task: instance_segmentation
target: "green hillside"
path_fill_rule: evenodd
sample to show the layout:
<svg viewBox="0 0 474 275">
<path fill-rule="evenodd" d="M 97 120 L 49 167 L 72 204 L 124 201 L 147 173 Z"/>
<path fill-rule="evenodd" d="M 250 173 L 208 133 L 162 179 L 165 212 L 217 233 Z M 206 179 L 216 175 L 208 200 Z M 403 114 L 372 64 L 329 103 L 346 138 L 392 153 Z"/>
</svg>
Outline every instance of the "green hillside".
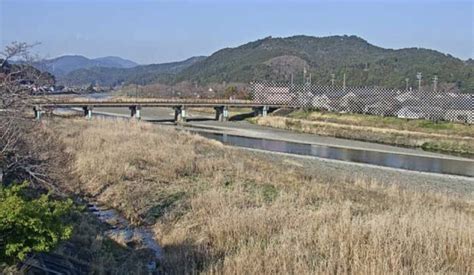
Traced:
<svg viewBox="0 0 474 275">
<path fill-rule="evenodd" d="M 335 74 L 336 84 L 342 84 L 342 75 L 346 73 L 346 85 L 363 86 L 370 86 L 377 85 L 398 88 L 405 87 L 405 78 L 409 78 L 410 85 L 416 86 L 416 72 L 422 72 L 425 83 L 431 82 L 434 75 L 438 76 L 440 83 L 456 83 L 463 91 L 474 91 L 474 67 L 471 62 L 466 62 L 454 57 L 433 50 L 413 48 L 394 50 L 377 47 L 356 36 L 339 36 L 323 37 L 295 36 L 286 38 L 267 38 L 259 40 L 234 48 L 226 48 L 215 53 L 206 59 L 191 66 L 179 74 L 175 81 L 191 80 L 201 83 L 220 82 L 224 81 L 247 82 L 258 80 L 290 80 L 292 73 L 295 81 L 302 81 L 304 68 L 307 67 L 307 74 L 311 73 L 313 82 L 325 85 L 329 84 L 331 80 L 331 74 Z"/>
<path fill-rule="evenodd" d="M 68 73 L 76 70 L 96 67 L 119 68 L 131 68 L 137 66 L 138 64 L 132 61 L 118 57 L 112 56 L 103 57 L 92 59 L 79 55 L 65 55 L 52 59 L 39 61 L 33 64 L 37 68 L 43 71 L 46 71 L 55 75 L 56 77 L 60 77 Z"/>
<path fill-rule="evenodd" d="M 111 86 L 124 83 L 145 85 L 155 83 L 171 84 L 186 81 L 202 84 L 229 82 L 238 82 L 247 83 L 260 80 L 277 81 L 289 81 L 293 75 L 294 82 L 301 82 L 303 78 L 303 69 L 307 69 L 307 76 L 311 74 L 312 82 L 322 85 L 330 85 L 334 73 L 336 85 L 342 85 L 344 72 L 346 76 L 346 84 L 350 86 L 383 86 L 393 88 L 405 88 L 406 83 L 405 79 L 409 77 L 409 85 L 416 88 L 417 84 L 416 73 L 423 72 L 423 85 L 430 85 L 434 76 L 438 76 L 439 84 L 447 83 L 454 84 L 465 92 L 474 92 L 474 64 L 472 60 L 465 61 L 433 50 L 416 48 L 409 48 L 396 50 L 377 47 L 356 36 L 338 36 L 324 37 L 294 36 L 286 38 L 266 38 L 245 44 L 235 48 L 225 48 L 207 57 L 198 57 L 179 62 L 138 66 L 131 68 L 114 68 L 96 67 L 72 71 L 64 76 L 58 76 L 58 80 L 61 84 L 72 85 L 82 85 L 95 84 Z"/>
<path fill-rule="evenodd" d="M 143 65 L 136 66 L 132 68 L 121 68 L 99 67 L 86 68 L 73 71 L 63 76 L 58 76 L 58 83 L 65 85 L 81 85 L 98 84 L 104 86 L 112 86 L 119 85 L 123 83 L 129 84 L 130 83 L 144 85 L 159 82 L 168 82 L 173 81 L 175 75 L 184 69 L 201 60 L 205 57 L 193 57 L 183 61 L 159 64 Z"/>
</svg>

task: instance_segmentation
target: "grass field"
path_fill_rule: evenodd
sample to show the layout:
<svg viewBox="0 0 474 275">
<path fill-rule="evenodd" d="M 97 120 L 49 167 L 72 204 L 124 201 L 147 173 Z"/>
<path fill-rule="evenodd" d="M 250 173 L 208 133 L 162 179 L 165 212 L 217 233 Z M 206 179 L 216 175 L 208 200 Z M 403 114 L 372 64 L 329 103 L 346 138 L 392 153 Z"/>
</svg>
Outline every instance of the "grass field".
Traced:
<svg viewBox="0 0 474 275">
<path fill-rule="evenodd" d="M 228 147 L 201 137 L 144 123 L 95 119 L 91 121 L 64 119 L 46 125 L 49 130 L 54 131 L 66 146 L 64 151 L 71 155 L 73 176 L 77 179 L 63 186 L 64 190 L 94 197 L 98 200 L 121 211 L 132 223 L 153 225 L 157 239 L 164 249 L 165 257 L 162 266 L 168 273 L 187 273 L 196 272 L 225 274 L 352 273 L 472 273 L 474 268 L 474 207 L 471 195 L 464 196 L 442 193 L 422 192 L 372 181 L 336 179 L 329 181 L 310 175 L 298 166 L 279 160 Z"/>
<path fill-rule="evenodd" d="M 318 121 L 370 127 L 386 128 L 405 131 L 414 131 L 418 132 L 471 137 L 474 137 L 474 132 L 473 127 L 467 124 L 454 123 L 442 121 L 438 122 L 427 120 L 412 120 L 402 119 L 395 117 L 384 117 L 372 115 L 360 114 L 343 114 L 324 112 L 299 110 L 291 113 L 288 117 L 299 119 L 303 119 L 313 121 Z"/>
<path fill-rule="evenodd" d="M 446 122 L 437 122 L 422 120 L 408 120 L 395 118 L 356 114 L 343 114 L 314 112 L 296 111 L 286 116 L 276 116 L 258 117 L 250 119 L 249 121 L 259 125 L 291 130 L 293 131 L 316 134 L 320 135 L 374 142 L 394 145 L 414 147 L 419 147 L 430 150 L 467 154 L 474 155 L 474 126 L 462 124 Z"/>
</svg>

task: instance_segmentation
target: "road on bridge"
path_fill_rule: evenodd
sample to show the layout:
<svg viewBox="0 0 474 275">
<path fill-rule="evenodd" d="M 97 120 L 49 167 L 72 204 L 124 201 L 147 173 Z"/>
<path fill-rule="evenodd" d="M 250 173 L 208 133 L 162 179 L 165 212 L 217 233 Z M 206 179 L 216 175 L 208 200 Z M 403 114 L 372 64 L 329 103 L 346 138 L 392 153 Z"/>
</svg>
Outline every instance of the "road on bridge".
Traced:
<svg viewBox="0 0 474 275">
<path fill-rule="evenodd" d="M 233 107 L 242 108 L 252 108 L 256 115 L 266 116 L 268 112 L 287 106 L 280 104 L 268 104 L 260 102 L 247 100 L 206 99 L 171 99 L 149 98 L 114 98 L 100 99 L 78 98 L 48 97 L 39 97 L 34 100 L 32 104 L 36 119 L 41 119 L 42 113 L 60 108 L 82 108 L 86 117 L 91 119 L 94 108 L 102 108 L 106 107 L 113 108 L 129 108 L 131 117 L 141 119 L 141 108 L 147 108 L 168 107 L 173 109 L 175 113 L 174 119 L 181 122 L 186 121 L 188 114 L 188 109 L 193 108 L 213 108 L 215 111 L 215 119 L 221 121 L 226 121 L 229 117 L 229 108 Z"/>
</svg>

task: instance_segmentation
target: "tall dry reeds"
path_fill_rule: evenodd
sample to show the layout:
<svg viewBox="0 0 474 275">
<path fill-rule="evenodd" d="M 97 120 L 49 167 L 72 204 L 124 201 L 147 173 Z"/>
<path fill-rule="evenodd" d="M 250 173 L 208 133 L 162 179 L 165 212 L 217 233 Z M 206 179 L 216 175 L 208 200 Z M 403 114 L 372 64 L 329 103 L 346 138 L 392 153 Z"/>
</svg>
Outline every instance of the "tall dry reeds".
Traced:
<svg viewBox="0 0 474 275">
<path fill-rule="evenodd" d="M 474 209 L 472 196 L 425 192 L 364 180 L 345 180 L 336 176 L 331 180 L 315 176 L 299 166 L 283 161 L 281 157 L 261 155 L 224 146 L 219 143 L 172 129 L 143 123 L 95 119 L 91 121 L 73 120 L 58 121 L 50 125 L 58 134 L 74 157 L 73 168 L 78 183 L 63 188 L 89 195 L 123 212 L 132 222 L 153 224 L 157 239 L 164 248 L 165 256 L 162 266 L 168 273 L 184 273 L 195 272 L 233 274 L 270 274 L 357 273 L 361 274 L 404 273 L 474 273 Z"/>
</svg>

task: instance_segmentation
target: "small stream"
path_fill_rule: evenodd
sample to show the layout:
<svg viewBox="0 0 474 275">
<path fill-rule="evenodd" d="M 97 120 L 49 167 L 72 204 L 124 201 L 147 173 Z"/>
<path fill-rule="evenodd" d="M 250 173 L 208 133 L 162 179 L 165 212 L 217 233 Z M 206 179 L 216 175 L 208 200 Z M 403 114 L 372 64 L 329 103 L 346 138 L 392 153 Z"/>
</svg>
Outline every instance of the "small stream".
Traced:
<svg viewBox="0 0 474 275">
<path fill-rule="evenodd" d="M 109 225 L 110 229 L 105 232 L 106 236 L 120 244 L 125 245 L 133 249 L 148 249 L 154 252 L 155 260 L 148 263 L 147 267 L 150 272 L 155 271 L 159 262 L 162 260 L 163 254 L 162 248 L 154 238 L 152 228 L 145 226 L 133 226 L 116 210 L 100 205 L 99 203 L 89 202 L 87 205 L 88 210 L 92 213 L 102 222 Z"/>
</svg>

